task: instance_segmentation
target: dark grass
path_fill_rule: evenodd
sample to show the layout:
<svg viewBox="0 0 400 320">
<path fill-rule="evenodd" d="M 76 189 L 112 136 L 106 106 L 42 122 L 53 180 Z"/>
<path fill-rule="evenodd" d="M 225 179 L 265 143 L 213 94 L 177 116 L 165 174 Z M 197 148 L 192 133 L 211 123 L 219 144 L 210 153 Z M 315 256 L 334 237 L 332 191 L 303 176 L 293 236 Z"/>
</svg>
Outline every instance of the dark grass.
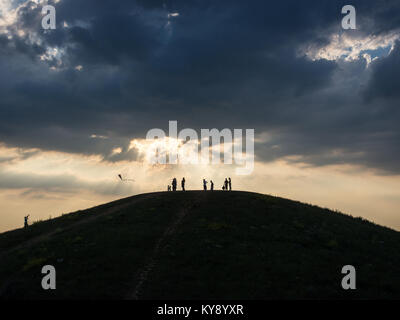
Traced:
<svg viewBox="0 0 400 320">
<path fill-rule="evenodd" d="M 11 279 L 11 283 L 7 287 L 2 296 L 8 298 L 91 298 L 114 299 L 123 298 L 126 293 L 134 284 L 135 273 L 144 263 L 145 258 L 151 252 L 156 240 L 160 236 L 171 219 L 173 214 L 173 206 L 165 206 L 165 201 L 154 200 L 138 203 L 130 208 L 126 208 L 112 214 L 102 216 L 90 223 L 80 225 L 68 231 L 61 231 L 49 239 L 43 241 L 31 248 L 18 250 L 1 261 L 0 274 L 0 285 Z M 41 287 L 41 267 L 46 264 L 55 265 L 57 272 L 57 289 L 53 291 L 44 291 Z"/>
<path fill-rule="evenodd" d="M 57 228 L 61 231 L 30 248 L 20 249 L 0 259 L 0 294 L 2 298 L 123 298 L 136 287 L 135 276 L 151 255 L 156 242 L 181 208 L 186 206 L 188 212 L 177 231 L 169 240 L 156 260 L 157 264 L 143 288 L 140 298 L 145 299 L 367 299 L 375 298 L 386 299 L 400 298 L 400 233 L 348 215 L 285 199 L 247 192 L 199 192 L 157 193 L 138 196 L 142 199 L 125 208 L 111 214 L 100 216 L 91 222 L 74 227 L 73 223 L 134 198 L 125 199 L 37 224 L 27 230 L 18 230 L 0 235 L 0 248 L 6 250 L 44 232 Z M 57 270 L 57 290 L 50 292 L 41 289 L 41 267 L 45 264 L 53 264 Z M 357 268 L 357 291 L 344 291 L 340 285 L 343 276 L 340 272 L 343 265 L 352 264 Z"/>
</svg>

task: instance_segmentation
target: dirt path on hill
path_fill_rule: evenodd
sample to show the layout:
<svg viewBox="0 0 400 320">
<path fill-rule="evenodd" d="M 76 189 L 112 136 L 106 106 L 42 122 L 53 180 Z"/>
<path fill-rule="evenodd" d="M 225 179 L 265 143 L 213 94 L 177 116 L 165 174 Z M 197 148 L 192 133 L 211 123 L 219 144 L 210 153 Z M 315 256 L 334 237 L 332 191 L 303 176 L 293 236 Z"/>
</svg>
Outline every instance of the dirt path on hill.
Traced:
<svg viewBox="0 0 400 320">
<path fill-rule="evenodd" d="M 156 242 L 151 255 L 148 257 L 147 262 L 142 269 L 139 270 L 136 275 L 136 284 L 132 292 L 129 292 L 125 299 L 132 300 L 136 300 L 140 299 L 140 295 L 144 284 L 148 280 L 151 273 L 157 265 L 159 256 L 161 250 L 165 248 L 169 241 L 176 232 L 179 226 L 183 220 L 190 210 L 192 208 L 197 205 L 205 199 L 206 193 L 199 193 L 200 197 L 193 201 L 184 203 L 182 207 L 178 211 L 173 221 L 169 224 L 160 237 Z"/>
<path fill-rule="evenodd" d="M 194 200 L 186 200 L 178 210 L 172 222 L 167 227 L 162 234 L 157 240 L 154 247 L 143 268 L 139 270 L 136 274 L 135 280 L 132 291 L 127 294 L 126 299 L 133 300 L 139 299 L 143 286 L 149 279 L 150 274 L 157 265 L 158 260 L 161 250 L 165 248 L 171 238 L 175 233 L 185 217 L 192 208 L 199 205 L 205 198 L 207 194 L 202 192 L 201 191 Z M 154 194 L 147 194 L 140 197 L 135 197 L 120 204 L 106 209 L 102 212 L 91 215 L 89 212 L 87 217 L 82 217 L 82 219 L 64 228 L 44 233 L 23 242 L 0 253 L 0 264 L 2 259 L 2 258 L 18 250 L 31 247 L 36 244 L 49 239 L 53 236 L 62 231 L 67 231 L 79 226 L 89 223 L 99 218 L 109 214 L 112 214 L 141 201 L 146 200 L 155 196 Z M 4 282 L 0 290 L 0 296 L 9 284 Z M 10 282 L 14 279 L 10 278 L 7 282 Z"/>
</svg>

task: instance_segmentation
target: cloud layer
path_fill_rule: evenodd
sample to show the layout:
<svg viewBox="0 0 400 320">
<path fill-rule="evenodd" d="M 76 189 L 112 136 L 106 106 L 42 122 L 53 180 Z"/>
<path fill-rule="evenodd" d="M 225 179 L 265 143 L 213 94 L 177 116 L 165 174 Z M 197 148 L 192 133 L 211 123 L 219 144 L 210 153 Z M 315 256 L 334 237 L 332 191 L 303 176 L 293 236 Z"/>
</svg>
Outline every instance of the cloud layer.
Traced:
<svg viewBox="0 0 400 320">
<path fill-rule="evenodd" d="M 84 154 L 100 155 L 107 161 L 135 160 L 137 154 L 128 147 L 133 138 L 143 138 L 148 130 L 159 127 L 166 130 L 169 120 L 178 120 L 179 128 L 255 128 L 260 137 L 269 137 L 258 143 L 255 150 L 258 161 L 285 159 L 314 166 L 349 163 L 363 165 L 387 174 L 400 174 L 399 113 L 399 53 L 400 4 L 396 1 L 352 1 L 357 10 L 358 30 L 341 30 L 343 1 L 257 1 L 251 4 L 240 1 L 128 1 L 62 0 L 49 2 L 57 9 L 57 29 L 44 32 L 41 28 L 41 1 L 4 1 L 1 6 L 0 31 L 0 141 L 10 146 Z M 121 148 L 117 154 L 112 151 Z"/>
</svg>

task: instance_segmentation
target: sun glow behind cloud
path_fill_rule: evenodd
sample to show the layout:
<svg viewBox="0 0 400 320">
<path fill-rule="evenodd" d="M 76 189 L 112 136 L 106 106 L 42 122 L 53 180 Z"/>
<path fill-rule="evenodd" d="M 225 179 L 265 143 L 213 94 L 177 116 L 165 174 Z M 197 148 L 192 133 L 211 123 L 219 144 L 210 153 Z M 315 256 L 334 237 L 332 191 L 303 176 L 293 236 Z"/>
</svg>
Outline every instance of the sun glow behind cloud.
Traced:
<svg viewBox="0 0 400 320">
<path fill-rule="evenodd" d="M 242 145 L 241 139 L 237 138 L 232 141 L 214 141 L 209 145 L 209 138 L 205 137 L 198 139 L 190 139 L 186 140 L 168 137 L 154 139 L 135 139 L 131 140 L 128 150 L 135 149 L 138 153 L 140 158 L 148 164 L 159 162 L 160 159 L 165 159 L 165 164 L 170 163 L 169 156 L 175 152 L 177 155 L 176 164 L 194 164 L 194 165 L 211 163 L 216 164 L 220 163 L 229 164 L 243 165 L 249 161 L 253 160 L 252 155 L 246 153 Z M 207 147 L 201 145 L 208 145 Z"/>
<path fill-rule="evenodd" d="M 383 49 L 389 48 L 387 55 L 394 47 L 396 41 L 400 39 L 400 32 L 393 32 L 380 36 L 360 35 L 356 36 L 341 32 L 342 33 L 335 33 L 331 35 L 330 42 L 326 46 L 320 47 L 307 46 L 303 47 L 299 50 L 299 54 L 308 56 L 313 61 L 322 59 L 333 60 L 343 59 L 346 61 L 353 61 L 364 57 L 367 61 L 371 62 L 372 59 L 379 57 L 379 53 L 376 57 L 371 57 L 371 52 L 378 52 L 382 55 Z"/>
</svg>

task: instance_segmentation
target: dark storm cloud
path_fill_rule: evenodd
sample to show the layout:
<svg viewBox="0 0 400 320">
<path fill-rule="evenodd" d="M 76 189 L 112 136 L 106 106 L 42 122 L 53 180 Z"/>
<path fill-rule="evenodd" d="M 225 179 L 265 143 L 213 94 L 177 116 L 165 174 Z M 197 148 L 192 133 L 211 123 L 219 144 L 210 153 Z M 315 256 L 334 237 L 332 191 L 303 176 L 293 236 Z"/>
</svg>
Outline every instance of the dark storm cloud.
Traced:
<svg viewBox="0 0 400 320">
<path fill-rule="evenodd" d="M 372 77 L 368 87 L 365 93 L 367 99 L 393 99 L 399 101 L 400 95 L 400 83 L 399 79 L 400 75 L 400 42 L 397 42 L 395 47 L 391 53 L 388 57 L 384 59 L 380 59 L 376 61 L 372 64 Z"/>
<path fill-rule="evenodd" d="M 359 163 L 399 173 L 400 167 L 387 157 L 394 152 L 399 156 L 398 143 L 399 129 L 393 125 L 399 114 L 394 108 L 398 98 L 396 84 L 387 80 L 396 77 L 398 72 L 398 48 L 388 57 L 373 62 L 367 72 L 364 59 L 347 63 L 323 60 L 312 61 L 298 52 L 304 46 L 321 47 L 327 44 L 333 32 L 342 32 L 340 28 L 342 1 L 257 1 L 250 3 L 238 1 L 128 1 L 63 0 L 55 5 L 57 10 L 57 30 L 43 32 L 40 28 L 41 11 L 31 3 L 21 9 L 17 23 L 9 28 L 14 35 L 12 39 L 0 34 L 0 140 L 11 145 L 89 154 L 102 154 L 107 161 L 130 160 L 137 155 L 128 149 L 130 138 L 144 136 L 148 130 L 156 127 L 167 128 L 169 120 L 178 120 L 179 128 L 255 128 L 257 132 L 268 131 L 273 133 L 272 140 L 255 147 L 258 158 L 266 161 L 290 155 L 300 155 L 304 161 L 313 165 L 336 163 Z M 385 6 L 374 1 L 354 1 L 362 34 L 378 35 L 393 31 L 400 26 L 398 18 L 400 10 L 395 1 L 386 1 Z M 28 31 L 37 30 L 42 41 L 33 45 L 28 32 L 21 37 L 15 34 L 21 29 Z M 61 55 L 39 60 L 50 47 L 62 48 Z M 122 146 L 123 154 L 112 155 L 111 150 Z M 91 134 L 106 136 L 110 139 L 92 139 Z M 171 12 L 179 12 L 179 17 L 167 17 Z M 74 68 L 80 65 L 84 68 L 80 72 Z"/>
<path fill-rule="evenodd" d="M 296 121 L 295 118 L 299 113 L 293 110 L 292 117 L 286 120 L 292 125 L 285 127 L 279 127 L 271 131 L 271 138 L 255 147 L 261 160 L 269 161 L 290 155 L 296 156 L 295 161 L 318 166 L 334 164 L 357 164 L 375 168 L 385 174 L 400 172 L 400 165 L 397 160 L 400 153 L 400 135 L 398 123 L 400 116 L 397 99 L 389 99 L 388 95 L 378 98 L 370 98 L 377 93 L 370 86 L 375 77 L 375 64 L 370 65 L 368 70 L 361 66 L 366 63 L 361 60 L 357 62 L 341 62 L 339 67 L 342 71 L 338 74 L 337 79 L 343 80 L 341 84 L 336 83 L 328 90 L 312 96 L 312 101 L 307 97 L 302 97 L 296 101 L 297 110 L 302 110 L 306 116 L 300 117 L 301 121 Z M 351 78 L 351 72 L 360 68 L 364 70 L 360 76 L 370 79 L 360 83 L 359 78 Z M 326 101 L 330 102 L 327 106 Z"/>
</svg>

